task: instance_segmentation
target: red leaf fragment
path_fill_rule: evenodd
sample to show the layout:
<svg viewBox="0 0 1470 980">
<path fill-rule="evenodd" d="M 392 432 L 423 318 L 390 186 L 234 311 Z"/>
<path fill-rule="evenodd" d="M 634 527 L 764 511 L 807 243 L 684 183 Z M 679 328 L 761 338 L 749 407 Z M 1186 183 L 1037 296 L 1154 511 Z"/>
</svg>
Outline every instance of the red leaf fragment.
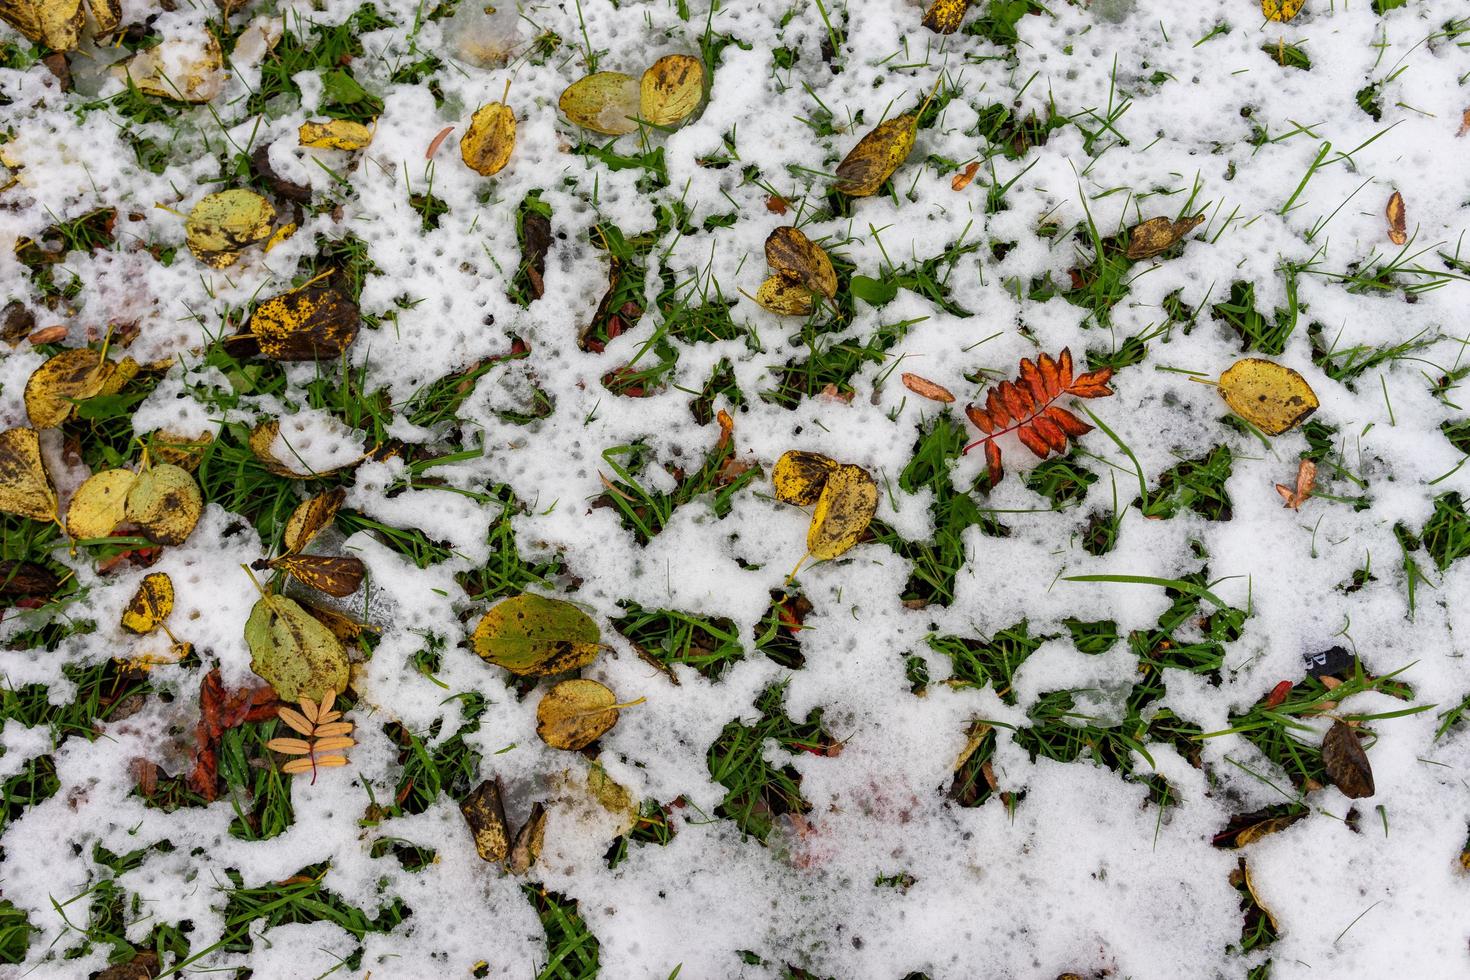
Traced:
<svg viewBox="0 0 1470 980">
<path fill-rule="evenodd" d="M 1284 680 L 1275 685 L 1265 701 L 1265 708 L 1274 708 L 1278 707 L 1283 703 L 1289 695 L 1294 685 L 1290 680 Z"/>
<path fill-rule="evenodd" d="M 186 778 L 187 785 L 206 800 L 213 801 L 217 796 L 218 770 L 217 747 L 219 739 L 225 731 L 246 722 L 263 721 L 275 716 L 277 709 L 275 690 L 269 685 L 226 692 L 217 668 L 204 675 L 200 690 L 200 719 L 196 726 L 196 742 L 192 766 Z"/>
</svg>

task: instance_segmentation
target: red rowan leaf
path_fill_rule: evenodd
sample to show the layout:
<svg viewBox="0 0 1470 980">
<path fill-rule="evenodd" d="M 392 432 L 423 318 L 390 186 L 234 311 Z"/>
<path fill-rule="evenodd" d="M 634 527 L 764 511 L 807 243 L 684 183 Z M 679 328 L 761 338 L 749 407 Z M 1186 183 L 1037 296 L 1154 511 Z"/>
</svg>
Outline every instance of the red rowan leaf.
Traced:
<svg viewBox="0 0 1470 980">
<path fill-rule="evenodd" d="M 1068 440 L 1067 434 L 1044 413 L 1035 416 L 1030 426 L 1049 444 L 1050 449 L 1059 453 L 1065 451 Z"/>
<path fill-rule="evenodd" d="M 1059 384 L 1061 388 L 1066 389 L 1071 387 L 1073 379 L 1073 363 L 1069 348 L 1063 350 L 1058 360 Z"/>
<path fill-rule="evenodd" d="M 1039 371 L 1042 377 L 1045 390 L 1049 392 L 1058 391 L 1063 387 L 1058 367 L 1056 360 L 1048 354 L 1043 353 L 1038 360 Z"/>
<path fill-rule="evenodd" d="M 1028 424 L 1017 428 L 1016 433 L 1022 443 L 1034 454 L 1040 459 L 1044 459 L 1051 453 L 1051 447 L 1045 438 L 1038 434 L 1034 426 Z"/>
<path fill-rule="evenodd" d="M 991 432 L 994 427 L 990 418 L 986 411 L 978 406 L 971 404 L 965 410 L 967 416 L 973 424 L 983 432 L 987 433 Z"/>
<path fill-rule="evenodd" d="M 992 388 L 988 394 L 986 402 L 986 410 L 995 426 L 1003 426 L 1012 419 L 1009 411 L 995 388 Z"/>
<path fill-rule="evenodd" d="M 1003 475 L 1001 450 L 993 440 L 986 440 L 985 445 L 989 483 L 992 488 L 997 485 Z"/>
<path fill-rule="evenodd" d="M 1046 416 L 1063 430 L 1067 436 L 1075 439 L 1093 430 L 1094 426 L 1081 420 L 1069 411 L 1058 406 L 1052 405 L 1046 409 Z"/>
<path fill-rule="evenodd" d="M 1023 358 L 1019 366 L 1019 376 L 1034 401 L 1039 404 L 1048 401 L 1050 396 L 1046 389 L 1041 373 L 1038 369 L 1029 359 Z"/>
</svg>

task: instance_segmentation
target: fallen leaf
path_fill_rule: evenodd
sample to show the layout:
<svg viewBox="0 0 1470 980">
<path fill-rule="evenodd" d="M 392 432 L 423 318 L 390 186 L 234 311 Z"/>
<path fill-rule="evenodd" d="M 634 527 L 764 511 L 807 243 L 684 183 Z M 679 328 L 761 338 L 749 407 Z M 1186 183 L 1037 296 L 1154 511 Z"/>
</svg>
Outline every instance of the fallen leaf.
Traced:
<svg viewBox="0 0 1470 980">
<path fill-rule="evenodd" d="M 1205 220 L 1203 213 L 1175 221 L 1165 217 L 1151 218 L 1131 228 L 1129 242 L 1125 254 L 1128 259 L 1135 260 L 1152 257 L 1166 251 L 1182 240 L 1186 234 Z"/>
<path fill-rule="evenodd" d="M 618 136 L 637 130 L 641 95 L 639 82 L 622 72 L 596 72 L 578 80 L 564 90 L 559 98 L 558 107 L 572 122 L 584 128 L 607 135 Z"/>
<path fill-rule="evenodd" d="M 1261 0 L 1261 8 L 1263 16 L 1272 21 L 1283 22 L 1292 20 L 1304 6 L 1305 0 Z"/>
<path fill-rule="evenodd" d="M 1388 237 L 1393 244 L 1401 246 L 1406 244 L 1407 240 L 1406 225 L 1406 211 L 1404 201 L 1400 192 L 1394 191 L 1388 201 L 1385 212 L 1388 223 Z"/>
<path fill-rule="evenodd" d="M 183 436 L 166 431 L 159 431 L 154 433 L 149 442 L 149 452 L 158 461 L 176 465 L 192 473 L 197 469 L 214 440 L 213 433 L 207 433 L 194 437 Z"/>
<path fill-rule="evenodd" d="M 560 682 L 544 695 L 537 706 L 537 736 L 550 747 L 563 750 L 577 751 L 594 742 L 616 724 L 620 710 L 643 701 L 619 704 L 614 693 L 607 687 L 595 681 L 583 679 L 573 679 Z"/>
<path fill-rule="evenodd" d="M 537 861 L 543 848 L 547 815 L 545 805 L 539 802 L 533 805 L 531 813 L 516 835 L 506 865 L 507 869 L 511 874 L 519 876 L 525 874 Z"/>
<path fill-rule="evenodd" d="M 1221 375 L 1218 383 L 1219 389 L 1231 411 L 1270 435 L 1279 435 L 1301 423 L 1318 408 L 1318 399 L 1306 380 L 1296 370 L 1259 358 L 1245 358 L 1238 361 Z"/>
<path fill-rule="evenodd" d="M 218 796 L 218 768 L 217 745 L 224 732 L 243 723 L 263 721 L 275 716 L 275 691 L 268 685 L 226 693 L 219 671 L 217 667 L 204 676 L 200 689 L 200 719 L 196 727 L 196 736 L 191 768 L 186 777 L 187 785 L 210 802 Z"/>
<path fill-rule="evenodd" d="M 31 598 L 38 597 L 49 598 L 60 587 L 61 579 L 53 572 L 41 565 L 31 562 L 0 559 L 0 597 L 9 598 Z"/>
<path fill-rule="evenodd" d="M 276 213 L 269 201 L 253 191 L 242 189 L 232 189 L 207 195 L 198 202 L 187 217 L 185 224 L 186 244 L 193 255 L 200 261 L 214 268 L 226 268 L 237 260 L 239 251 L 270 236 Z"/>
<path fill-rule="evenodd" d="M 1269 708 L 1279 707 L 1287 699 L 1294 685 L 1290 680 L 1282 680 L 1274 687 L 1265 700 L 1264 707 Z"/>
<path fill-rule="evenodd" d="M 1242 848 L 1264 837 L 1284 830 L 1303 817 L 1306 813 L 1299 813 L 1294 815 L 1273 817 L 1250 825 L 1231 835 L 1234 848 Z"/>
<path fill-rule="evenodd" d="M 27 342 L 34 346 L 58 343 L 66 338 L 69 332 L 68 327 L 62 323 L 37 330 L 26 337 Z"/>
<path fill-rule="evenodd" d="M 148 468 L 138 475 L 127 494 L 125 509 L 126 519 L 137 525 L 150 540 L 162 545 L 181 545 L 188 538 L 202 515 L 203 501 L 198 484 L 187 470 L 171 464 L 162 463 Z"/>
<path fill-rule="evenodd" d="M 460 145 L 462 159 L 466 166 L 483 176 L 492 176 L 504 168 L 510 159 L 516 143 L 516 116 L 504 101 L 482 105 L 473 115 L 468 128 L 461 138 Z"/>
<path fill-rule="evenodd" d="M 682 121 L 695 111 L 703 97 L 704 67 L 698 58 L 683 54 L 671 54 L 661 58 L 643 73 L 640 84 L 640 113 L 643 119 L 658 126 L 672 126 Z"/>
<path fill-rule="evenodd" d="M 61 352 L 45 361 L 30 375 L 23 392 L 28 417 L 34 426 L 41 429 L 59 426 L 71 416 L 76 402 L 83 401 L 103 393 L 115 368 L 102 351 L 86 348 L 76 348 Z"/>
<path fill-rule="evenodd" d="M 776 498 L 783 502 L 799 506 L 811 506 L 817 502 L 828 479 L 839 465 L 836 461 L 822 454 L 798 450 L 789 450 L 778 459 L 772 471 L 772 477 Z"/>
<path fill-rule="evenodd" d="M 905 387 L 924 398 L 944 403 L 951 403 L 955 401 L 955 396 L 946 388 L 934 382 L 915 374 L 905 372 L 901 374 L 901 380 Z"/>
<path fill-rule="evenodd" d="M 361 324 L 359 307 L 346 294 L 333 287 L 318 286 L 294 290 L 272 297 L 257 306 L 249 322 L 249 329 L 256 339 L 263 355 L 279 361 L 328 360 L 338 358 L 356 338 Z"/>
<path fill-rule="evenodd" d="M 0 511 L 38 520 L 49 521 L 57 520 L 58 503 L 56 495 L 41 459 L 38 433 L 33 428 L 16 427 L 0 433 Z"/>
<path fill-rule="evenodd" d="M 591 663 L 601 649 L 600 631 L 592 619 L 571 603 L 533 594 L 524 594 L 506 599 L 487 611 L 473 633 L 472 644 L 476 653 L 487 661 L 522 676 L 543 676 L 583 667 Z"/>
<path fill-rule="evenodd" d="M 209 102 L 223 91 L 225 80 L 222 51 L 214 35 L 207 30 L 197 29 L 164 40 L 156 46 L 140 51 L 123 65 L 113 69 L 114 74 L 125 81 L 130 81 L 140 91 L 149 96 L 191 103 Z"/>
<path fill-rule="evenodd" d="M 127 469 L 111 469 L 92 474 L 74 493 L 69 503 L 66 518 L 66 529 L 69 536 L 76 540 L 83 540 L 109 537 L 117 526 L 125 520 L 127 495 L 136 481 L 136 474 Z"/>
<path fill-rule="evenodd" d="M 773 214 L 782 215 L 787 213 L 788 209 L 788 205 L 785 199 L 777 195 L 768 195 L 765 204 L 767 211 Z"/>
<path fill-rule="evenodd" d="M 0 0 L 0 19 L 9 24 L 31 41 L 39 43 L 58 51 L 68 51 L 77 48 L 85 18 L 81 0 Z"/>
<path fill-rule="evenodd" d="M 1327 732 L 1322 743 L 1322 756 L 1327 775 L 1348 798 L 1366 798 L 1375 795 L 1374 779 L 1370 763 L 1355 730 L 1343 721 L 1337 720 Z"/>
<path fill-rule="evenodd" d="M 956 173 L 951 182 L 952 190 L 957 192 L 962 191 L 972 182 L 978 171 L 980 165 L 978 160 L 967 165 L 963 171 Z"/>
<path fill-rule="evenodd" d="M 283 544 L 288 552 L 299 552 L 305 549 L 322 530 L 333 522 L 346 496 L 346 490 L 339 487 L 314 496 L 304 501 L 295 508 L 289 518 L 283 536 Z"/>
<path fill-rule="evenodd" d="M 1461 124 L 1456 134 L 1457 137 L 1463 136 L 1470 131 L 1470 108 L 1467 108 L 1462 115 Z"/>
<path fill-rule="evenodd" d="M 366 567 L 360 559 L 354 557 L 290 554 L 269 561 L 269 567 L 283 571 L 310 587 L 335 597 L 345 597 L 357 591 L 366 572 Z"/>
<path fill-rule="evenodd" d="M 922 25 L 932 31 L 944 35 L 952 34 L 959 28 L 972 0 L 932 0 L 922 19 Z"/>
<path fill-rule="evenodd" d="M 306 147 L 338 149 L 352 151 L 363 149 L 371 143 L 374 135 L 374 129 L 362 123 L 343 119 L 331 119 L 321 122 L 303 122 L 298 131 L 299 145 Z"/>
<path fill-rule="evenodd" d="M 334 633 L 293 600 L 280 595 L 263 595 L 255 604 L 245 625 L 245 638 L 252 655 L 251 669 L 272 685 L 282 699 L 296 702 L 303 698 L 319 698 L 327 691 L 340 691 L 346 688 L 349 678 L 346 653 Z"/>
<path fill-rule="evenodd" d="M 453 131 L 455 127 L 451 126 L 446 126 L 440 130 L 432 140 L 426 150 L 425 155 L 426 160 L 432 159 L 435 154 L 444 141 Z"/>
<path fill-rule="evenodd" d="M 173 610 L 175 595 L 172 580 L 167 574 L 159 572 L 146 575 L 122 614 L 121 625 L 124 630 L 139 635 L 147 634 L 158 628 Z"/>
<path fill-rule="evenodd" d="M 822 560 L 837 558 L 856 544 L 867 530 L 876 510 L 878 495 L 877 485 L 868 473 L 857 465 L 841 464 L 830 474 L 818 499 L 807 537 L 807 550 L 812 557 Z"/>
<path fill-rule="evenodd" d="M 769 266 L 781 277 L 798 282 L 811 291 L 819 293 L 830 300 L 835 297 L 838 284 L 835 272 L 827 253 L 818 245 L 812 242 L 799 230 L 793 227 L 781 227 L 772 231 L 765 242 L 765 256 Z"/>
<path fill-rule="evenodd" d="M 502 795 L 498 779 L 486 779 L 471 791 L 460 804 L 460 810 L 469 828 L 479 857 L 486 862 L 499 863 L 508 859 L 511 844 L 508 825 L 504 812 Z"/>
<path fill-rule="evenodd" d="M 873 195 L 904 161 L 912 150 L 917 132 L 918 114 L 911 113 L 882 122 L 860 140 L 838 165 L 836 172 L 838 180 L 834 186 L 835 190 L 850 196 L 859 197 Z"/>
<path fill-rule="evenodd" d="M 812 292 L 807 286 L 799 281 L 777 274 L 769 277 L 761 284 L 754 299 L 759 305 L 771 312 L 783 315 L 809 315 L 813 308 Z"/>
<path fill-rule="evenodd" d="M 1302 504 L 1310 497 L 1315 481 L 1317 467 L 1314 461 L 1307 459 L 1302 459 L 1299 463 L 1298 471 L 1294 488 L 1281 484 L 1275 484 L 1275 488 L 1284 500 L 1284 506 L 1298 511 Z"/>
<path fill-rule="evenodd" d="M 1279 926 L 1275 917 L 1267 907 L 1262 903 L 1254 886 L 1253 878 L 1245 860 L 1241 858 L 1239 868 L 1245 885 L 1252 901 L 1264 916 L 1273 932 L 1280 932 Z"/>
</svg>

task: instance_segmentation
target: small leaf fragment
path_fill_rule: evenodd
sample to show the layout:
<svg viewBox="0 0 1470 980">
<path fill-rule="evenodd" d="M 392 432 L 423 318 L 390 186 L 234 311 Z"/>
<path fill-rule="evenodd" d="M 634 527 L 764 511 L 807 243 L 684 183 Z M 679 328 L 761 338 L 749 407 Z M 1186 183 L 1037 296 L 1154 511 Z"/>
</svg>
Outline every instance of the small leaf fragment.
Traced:
<svg viewBox="0 0 1470 980">
<path fill-rule="evenodd" d="M 249 322 L 250 330 L 257 340 L 262 354 L 279 361 L 329 360 L 338 358 L 356 338 L 361 324 L 360 310 L 348 295 L 333 287 L 309 287 L 294 290 L 272 297 L 257 306 Z"/>
<path fill-rule="evenodd" d="M 640 115 L 649 122 L 661 126 L 672 126 L 682 121 L 695 111 L 703 97 L 704 67 L 698 58 L 684 54 L 671 54 L 661 58 L 643 73 L 640 83 Z"/>
<path fill-rule="evenodd" d="M 844 464 L 839 466 L 829 476 L 817 502 L 807 537 L 807 550 L 812 557 L 823 560 L 836 558 L 857 544 L 866 531 L 876 511 L 878 496 L 877 485 L 871 476 L 858 465 Z"/>
<path fill-rule="evenodd" d="M 1370 762 L 1354 728 L 1337 719 L 1324 737 L 1322 744 L 1322 756 L 1327 775 L 1348 798 L 1366 798 L 1375 795 L 1374 779 Z"/>
<path fill-rule="evenodd" d="M 600 632 L 593 620 L 571 603 L 533 594 L 524 594 L 506 599 L 488 610 L 474 631 L 472 645 L 477 655 L 520 676 L 543 676 L 583 667 L 592 662 L 600 650 Z"/>
<path fill-rule="evenodd" d="M 110 469 L 95 473 L 82 483 L 69 502 L 66 518 L 66 529 L 69 536 L 77 540 L 83 540 L 108 537 L 125 518 L 127 494 L 136 480 L 136 474 L 127 469 Z"/>
<path fill-rule="evenodd" d="M 225 81 L 222 52 L 217 39 L 208 30 L 188 29 L 178 36 L 170 37 L 153 47 L 141 50 L 123 65 L 113 69 L 115 75 L 131 83 L 145 95 L 189 103 L 208 103 L 223 90 Z"/>
<path fill-rule="evenodd" d="M 1306 380 L 1296 370 L 1259 358 L 1243 358 L 1221 374 L 1218 384 L 1222 395 L 1233 412 L 1270 435 L 1279 435 L 1301 423 L 1319 407 L 1318 399 Z"/>
<path fill-rule="evenodd" d="M 911 113 L 882 122 L 860 140 L 839 164 L 836 170 L 838 181 L 834 186 L 837 191 L 855 197 L 869 196 L 875 193 L 906 159 L 912 150 L 916 138 L 918 115 Z"/>
<path fill-rule="evenodd" d="M 473 115 L 469 126 L 461 138 L 460 145 L 462 160 L 471 169 L 483 176 L 493 176 L 505 167 L 514 149 L 516 140 L 516 118 L 513 111 L 504 103 L 496 102 L 481 106 Z"/>
<path fill-rule="evenodd" d="M 190 472 L 171 464 L 158 464 L 140 473 L 126 495 L 125 518 L 135 524 L 154 542 L 165 545 L 181 545 L 188 538 L 202 515 L 203 503 L 199 487 Z"/>
<path fill-rule="evenodd" d="M 1286 22 L 1291 20 L 1302 10 L 1306 0 L 1261 0 L 1261 7 L 1262 13 L 1269 21 Z"/>
<path fill-rule="evenodd" d="M 955 402 L 955 396 L 945 387 L 918 375 L 906 372 L 901 375 L 901 380 L 905 387 L 924 398 L 944 403 L 951 403 Z"/>
<path fill-rule="evenodd" d="M 972 0 L 932 0 L 922 19 L 922 25 L 935 33 L 946 35 L 954 33 L 960 26 Z"/>
<path fill-rule="evenodd" d="M 374 135 L 374 129 L 362 123 L 343 119 L 332 119 L 320 122 L 303 122 L 299 128 L 298 135 L 300 145 L 306 147 L 338 149 L 352 151 L 363 149 L 371 143 Z"/>
<path fill-rule="evenodd" d="M 797 228 L 788 226 L 772 230 L 765 243 L 765 256 L 769 265 L 775 272 L 789 280 L 795 280 L 810 290 L 831 299 L 835 297 L 838 284 L 836 275 L 827 253 L 818 245 L 812 242 Z"/>
<path fill-rule="evenodd" d="M 253 191 L 242 189 L 231 189 L 204 196 L 192 209 L 185 223 L 186 244 L 198 260 L 214 268 L 224 268 L 236 262 L 240 250 L 269 237 L 277 213 L 269 201 Z"/>
<path fill-rule="evenodd" d="M 760 286 L 755 297 L 756 302 L 768 311 L 783 315 L 809 315 L 813 308 L 812 291 L 798 280 L 788 278 L 778 273 L 767 278 Z"/>
<path fill-rule="evenodd" d="M 502 795 L 498 779 L 486 779 L 473 789 L 460 804 L 460 810 L 469 828 L 479 857 L 486 862 L 497 863 L 506 860 L 510 852 L 510 832 L 504 812 Z"/>
<path fill-rule="evenodd" d="M 574 123 L 586 129 L 612 136 L 622 135 L 636 130 L 641 96 L 639 82 L 624 73 L 607 71 L 595 73 L 584 77 L 566 88 L 559 97 L 558 106 L 564 115 Z"/>
<path fill-rule="evenodd" d="M 777 499 L 783 502 L 800 506 L 811 506 L 817 502 L 828 479 L 840 467 L 836 461 L 822 454 L 798 450 L 789 450 L 778 459 L 772 471 L 772 479 Z"/>
<path fill-rule="evenodd" d="M 561 681 L 543 696 L 537 707 L 537 736 L 552 748 L 573 751 L 579 750 L 592 743 L 615 725 L 619 716 L 619 706 L 615 694 L 607 687 L 595 681 L 583 679 Z"/>
<path fill-rule="evenodd" d="M 1160 254 L 1177 244 L 1187 234 L 1205 220 L 1203 213 L 1175 221 L 1165 217 L 1152 218 L 1132 227 L 1125 256 L 1132 260 L 1147 258 Z"/>
<path fill-rule="evenodd" d="M 49 521 L 57 519 L 58 503 L 55 492 L 41 458 L 38 432 L 32 428 L 16 427 L 0 433 L 0 511 L 38 520 Z"/>
<path fill-rule="evenodd" d="M 333 633 L 293 600 L 280 595 L 265 595 L 256 602 L 245 625 L 245 638 L 252 655 L 251 670 L 271 684 L 281 699 L 291 701 L 321 697 L 327 692 L 344 690 L 350 677 L 346 653 Z"/>
<path fill-rule="evenodd" d="M 143 578 L 137 590 L 122 614 L 121 621 L 122 628 L 131 633 L 142 635 L 153 632 L 172 611 L 175 595 L 171 578 L 166 573 L 150 573 Z"/>
<path fill-rule="evenodd" d="M 1407 240 L 1406 225 L 1406 210 L 1404 201 L 1400 192 L 1395 191 L 1388 200 L 1385 213 L 1388 223 L 1388 237 L 1393 244 L 1401 246 L 1406 244 Z"/>
<path fill-rule="evenodd" d="M 326 527 L 332 523 L 346 496 L 346 491 L 339 487 L 314 496 L 304 501 L 295 508 L 289 518 L 283 536 L 284 546 L 288 552 L 301 552 Z"/>
</svg>

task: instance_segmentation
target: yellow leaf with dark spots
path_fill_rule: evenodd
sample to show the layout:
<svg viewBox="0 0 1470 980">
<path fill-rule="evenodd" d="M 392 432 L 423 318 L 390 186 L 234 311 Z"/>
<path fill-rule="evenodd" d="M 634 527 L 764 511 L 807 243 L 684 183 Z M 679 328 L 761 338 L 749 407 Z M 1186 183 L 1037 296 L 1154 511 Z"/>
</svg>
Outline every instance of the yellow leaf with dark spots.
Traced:
<svg viewBox="0 0 1470 980">
<path fill-rule="evenodd" d="M 856 545 L 867 530 L 876 510 L 878 495 L 877 485 L 866 471 L 856 465 L 842 464 L 830 474 L 817 503 L 807 537 L 807 550 L 812 557 L 823 560 L 836 558 Z"/>
<path fill-rule="evenodd" d="M 1293 369 L 1259 358 L 1243 358 L 1221 374 L 1218 384 L 1225 401 L 1234 413 L 1270 435 L 1279 435 L 1299 424 L 1312 414 L 1319 405 L 1317 397 L 1305 379 Z"/>
<path fill-rule="evenodd" d="M 834 186 L 837 191 L 855 197 L 869 196 L 875 193 L 905 160 L 913 149 L 917 131 L 918 115 L 911 113 L 882 122 L 861 139 L 835 169 L 838 180 Z"/>
<path fill-rule="evenodd" d="M 704 67 L 700 59 L 684 54 L 672 54 L 661 58 L 643 73 L 640 84 L 640 115 L 649 122 L 661 126 L 672 126 L 684 120 L 696 110 L 703 97 Z"/>
<path fill-rule="evenodd" d="M 175 596 L 174 587 L 170 577 L 164 573 L 150 573 L 144 577 L 121 617 L 121 626 L 129 632 L 141 635 L 154 631 L 173 610 Z"/>
</svg>

